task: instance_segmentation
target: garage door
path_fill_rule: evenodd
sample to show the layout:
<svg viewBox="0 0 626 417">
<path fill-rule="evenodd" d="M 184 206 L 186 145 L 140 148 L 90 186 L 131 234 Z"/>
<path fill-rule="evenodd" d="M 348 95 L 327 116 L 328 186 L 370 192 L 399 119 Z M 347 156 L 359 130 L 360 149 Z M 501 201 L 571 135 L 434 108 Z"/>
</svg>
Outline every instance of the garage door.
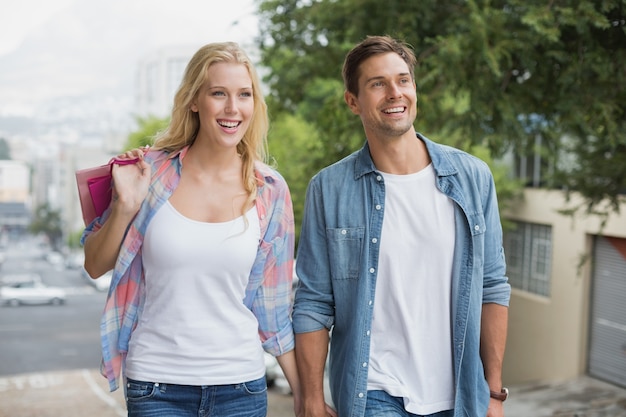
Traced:
<svg viewBox="0 0 626 417">
<path fill-rule="evenodd" d="M 596 237 L 594 248 L 594 266 L 592 286 L 592 299 L 589 368 L 589 375 L 626 387 L 626 239 L 607 237 Z"/>
</svg>

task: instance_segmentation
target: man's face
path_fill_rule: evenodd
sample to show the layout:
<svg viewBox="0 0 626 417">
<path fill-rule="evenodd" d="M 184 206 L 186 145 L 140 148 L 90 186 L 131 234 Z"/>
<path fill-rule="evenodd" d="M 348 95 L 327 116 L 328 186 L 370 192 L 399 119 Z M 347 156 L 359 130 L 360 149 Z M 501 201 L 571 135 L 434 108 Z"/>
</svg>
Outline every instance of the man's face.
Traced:
<svg viewBox="0 0 626 417">
<path fill-rule="evenodd" d="M 359 88 L 358 97 L 346 91 L 345 99 L 352 112 L 360 116 L 368 139 L 375 137 L 393 139 L 401 136 L 411 129 L 417 113 L 417 103 L 416 86 L 406 63 L 397 53 L 386 53 L 368 58 L 360 65 Z"/>
</svg>

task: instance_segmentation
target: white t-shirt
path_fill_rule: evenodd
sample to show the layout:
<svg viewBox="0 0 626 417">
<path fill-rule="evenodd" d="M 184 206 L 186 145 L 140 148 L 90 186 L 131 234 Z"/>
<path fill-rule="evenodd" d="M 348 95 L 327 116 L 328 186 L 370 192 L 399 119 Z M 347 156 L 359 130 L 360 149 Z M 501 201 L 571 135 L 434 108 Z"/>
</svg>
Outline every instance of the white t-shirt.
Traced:
<svg viewBox="0 0 626 417">
<path fill-rule="evenodd" d="M 133 379 L 187 385 L 213 385 L 235 383 L 261 378 L 265 373 L 263 352 L 258 332 L 258 322 L 253 314 L 243 303 L 245 291 L 257 252 L 260 236 L 260 226 L 256 207 L 251 208 L 246 214 L 248 223 L 245 227 L 243 216 L 224 223 L 207 223 L 191 220 L 180 214 L 168 201 L 157 212 L 147 229 L 142 249 L 146 294 L 145 303 L 136 328 L 131 336 L 126 364 L 126 375 Z"/>
<path fill-rule="evenodd" d="M 385 182 L 385 211 L 382 229 L 380 255 L 375 296 L 367 390 L 382 390 L 393 396 L 403 398 L 406 410 L 414 414 L 425 415 L 454 408 L 452 323 L 451 314 L 451 276 L 455 239 L 454 203 L 436 188 L 434 171 L 432 164 L 419 172 L 408 175 L 383 174 Z"/>
</svg>

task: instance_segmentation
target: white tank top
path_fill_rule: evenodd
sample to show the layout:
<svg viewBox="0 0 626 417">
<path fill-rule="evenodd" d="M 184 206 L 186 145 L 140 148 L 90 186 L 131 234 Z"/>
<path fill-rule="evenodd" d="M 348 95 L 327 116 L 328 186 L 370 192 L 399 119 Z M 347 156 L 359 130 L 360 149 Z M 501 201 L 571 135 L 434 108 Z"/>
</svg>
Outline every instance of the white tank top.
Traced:
<svg viewBox="0 0 626 417">
<path fill-rule="evenodd" d="M 126 364 L 126 375 L 132 379 L 186 385 L 213 385 L 237 383 L 260 378 L 265 373 L 263 352 L 258 332 L 258 323 L 254 315 L 243 303 L 245 291 L 256 255 L 260 237 L 260 224 L 255 206 L 246 213 L 247 227 L 242 217 L 224 223 L 207 223 L 191 220 L 180 214 L 168 201 L 157 212 L 147 228 L 142 250 L 146 293 L 145 303 L 137 327 L 132 334 Z"/>
<path fill-rule="evenodd" d="M 382 230 L 371 339 L 368 390 L 383 390 L 394 397 L 402 397 L 407 411 L 414 414 L 426 415 L 454 408 L 454 398 L 451 307 L 451 276 L 455 239 L 454 203 L 436 188 L 434 168 L 430 165 L 418 173 L 407 175 L 383 174 L 385 185 L 385 211 Z"/>
</svg>

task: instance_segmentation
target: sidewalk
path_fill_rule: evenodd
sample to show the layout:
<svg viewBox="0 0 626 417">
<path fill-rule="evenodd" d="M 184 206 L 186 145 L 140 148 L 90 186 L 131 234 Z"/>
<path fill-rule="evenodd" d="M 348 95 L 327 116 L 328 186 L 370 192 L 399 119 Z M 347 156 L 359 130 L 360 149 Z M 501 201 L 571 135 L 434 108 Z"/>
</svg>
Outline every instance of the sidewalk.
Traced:
<svg viewBox="0 0 626 417">
<path fill-rule="evenodd" d="M 126 413 L 122 388 L 110 394 L 107 382 L 96 369 L 85 369 L 76 371 L 26 374 L 0 378 L 0 417 L 125 417 Z M 626 417 L 626 390 L 588 377 L 582 377 L 575 380 L 548 384 L 531 384 L 510 387 L 510 397 L 505 403 L 505 417 Z M 269 404 L 268 417 L 293 417 L 293 398 L 270 389 L 268 400 Z"/>
<path fill-rule="evenodd" d="M 72 371 L 26 374 L 4 377 L 0 377 L 0 417 L 123 417 L 127 416 L 122 387 L 113 393 L 109 392 L 107 380 L 102 377 L 97 369 L 83 369 Z M 293 397 L 269 390 L 268 395 L 268 416 L 279 417 L 293 417 Z"/>
<path fill-rule="evenodd" d="M 509 399 L 505 403 L 505 417 L 626 417 L 626 389 L 622 388 L 588 377 L 581 377 L 574 380 L 547 384 L 530 384 L 511 387 Z"/>
</svg>

